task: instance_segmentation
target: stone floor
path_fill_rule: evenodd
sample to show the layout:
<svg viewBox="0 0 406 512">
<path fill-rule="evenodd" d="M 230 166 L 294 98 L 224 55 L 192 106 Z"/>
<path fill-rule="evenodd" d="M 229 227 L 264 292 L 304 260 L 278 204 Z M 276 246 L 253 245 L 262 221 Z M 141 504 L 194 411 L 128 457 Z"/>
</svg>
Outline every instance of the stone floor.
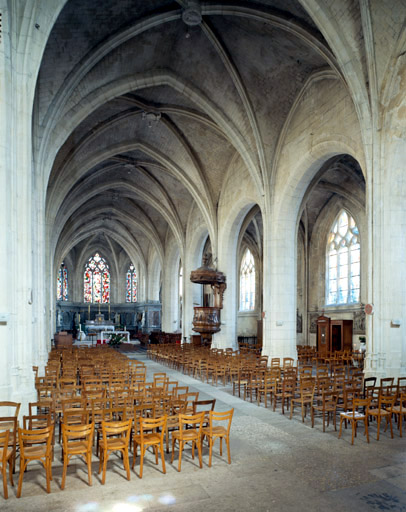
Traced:
<svg viewBox="0 0 406 512">
<path fill-rule="evenodd" d="M 172 378 L 190 386 L 191 390 L 199 390 L 201 399 L 216 397 L 216 410 L 235 409 L 231 433 L 231 449 L 232 465 L 227 465 L 225 457 L 220 458 L 217 443 L 212 468 L 208 467 L 207 447 L 203 453 L 203 469 L 198 468 L 197 456 L 193 462 L 188 449 L 184 454 L 181 473 L 177 472 L 177 459 L 170 465 L 170 456 L 166 456 L 167 474 L 161 474 L 161 465 L 155 467 L 153 455 L 147 453 L 143 479 L 137 478 L 138 463 L 132 472 L 130 483 L 126 480 L 120 459 L 113 456 L 109 462 L 105 486 L 101 485 L 97 472 L 98 462 L 94 456 L 93 487 L 88 486 L 84 463 L 79 461 L 69 467 L 65 491 L 60 490 L 62 470 L 58 452 L 55 461 L 51 495 L 46 493 L 44 470 L 32 463 L 24 477 L 21 499 L 16 499 L 16 487 L 9 487 L 9 500 L 4 500 L 0 491 L 0 511 L 117 512 L 162 511 L 293 511 L 301 510 L 322 511 L 406 511 L 406 437 L 400 438 L 396 427 L 392 441 L 389 431 L 381 433 L 380 441 L 376 441 L 376 426 L 371 426 L 371 440 L 369 446 L 361 430 L 352 447 L 350 430 L 345 431 L 341 440 L 331 425 L 323 434 L 320 420 L 311 428 L 309 419 L 302 425 L 299 410 L 292 420 L 280 413 L 251 404 L 233 396 L 230 388 L 213 387 L 147 360 L 144 352 L 127 354 L 146 362 L 149 374 L 158 371 L 166 371 Z"/>
</svg>

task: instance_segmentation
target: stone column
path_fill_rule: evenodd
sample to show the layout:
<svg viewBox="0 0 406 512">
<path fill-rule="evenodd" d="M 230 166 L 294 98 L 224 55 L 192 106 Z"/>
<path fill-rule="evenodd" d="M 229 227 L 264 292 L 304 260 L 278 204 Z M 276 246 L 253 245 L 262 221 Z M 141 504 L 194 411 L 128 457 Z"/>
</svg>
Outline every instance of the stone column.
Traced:
<svg viewBox="0 0 406 512">
<path fill-rule="evenodd" d="M 296 280 L 296 271 L 297 267 L 296 258 L 296 225 L 289 213 L 284 211 L 282 206 L 280 213 L 270 218 L 264 218 L 264 259 L 263 266 L 264 281 L 263 288 L 264 312 L 265 316 L 263 320 L 263 347 L 262 354 L 271 357 L 292 357 L 296 360 L 297 356 L 296 343 L 296 303 L 297 299 Z"/>
</svg>

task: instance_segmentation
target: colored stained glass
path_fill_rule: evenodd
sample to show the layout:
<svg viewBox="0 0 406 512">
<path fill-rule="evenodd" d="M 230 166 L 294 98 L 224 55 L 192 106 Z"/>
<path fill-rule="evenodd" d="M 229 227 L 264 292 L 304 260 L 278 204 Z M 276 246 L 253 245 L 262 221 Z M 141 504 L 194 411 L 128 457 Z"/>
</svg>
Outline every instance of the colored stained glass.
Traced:
<svg viewBox="0 0 406 512">
<path fill-rule="evenodd" d="M 84 301 L 88 303 L 106 303 L 110 302 L 110 278 L 109 267 L 106 261 L 97 253 L 88 260 L 84 273 Z"/>
<path fill-rule="evenodd" d="M 137 302 L 137 275 L 136 270 L 133 264 L 131 263 L 129 268 L 126 274 L 126 302 Z"/>
<path fill-rule="evenodd" d="M 242 260 L 240 271 L 240 311 L 250 311 L 254 310 L 255 306 L 255 264 L 253 256 L 250 250 L 247 249 Z"/>
<path fill-rule="evenodd" d="M 360 299 L 360 250 L 359 231 L 354 220 L 344 209 L 339 215 L 332 228 L 328 237 L 327 248 L 327 304 L 337 304 L 358 303 Z"/>
<path fill-rule="evenodd" d="M 68 272 L 64 264 L 65 263 L 62 263 L 59 270 L 57 280 L 57 300 L 60 301 L 67 301 L 68 299 Z"/>
</svg>

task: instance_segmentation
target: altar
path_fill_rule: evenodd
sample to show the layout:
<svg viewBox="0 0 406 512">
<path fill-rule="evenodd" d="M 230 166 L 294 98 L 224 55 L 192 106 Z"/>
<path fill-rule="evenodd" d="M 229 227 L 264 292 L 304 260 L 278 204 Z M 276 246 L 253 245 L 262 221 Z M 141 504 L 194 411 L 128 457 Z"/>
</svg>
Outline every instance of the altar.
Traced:
<svg viewBox="0 0 406 512">
<path fill-rule="evenodd" d="M 93 343 L 94 338 L 99 339 L 103 332 L 115 332 L 115 326 L 112 321 L 108 320 L 108 321 L 105 320 L 104 315 L 99 313 L 94 320 L 90 320 L 86 321 L 85 325 L 86 329 L 86 338 Z"/>
</svg>

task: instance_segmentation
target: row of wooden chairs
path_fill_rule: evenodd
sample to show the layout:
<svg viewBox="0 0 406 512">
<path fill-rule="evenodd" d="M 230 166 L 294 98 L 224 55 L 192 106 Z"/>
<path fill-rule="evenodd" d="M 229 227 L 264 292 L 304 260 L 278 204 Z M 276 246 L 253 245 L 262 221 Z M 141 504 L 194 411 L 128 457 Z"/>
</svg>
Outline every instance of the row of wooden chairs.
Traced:
<svg viewBox="0 0 406 512">
<path fill-rule="evenodd" d="M 173 464 L 176 441 L 179 446 L 178 472 L 181 471 L 182 452 L 187 443 L 192 443 L 192 456 L 194 459 L 194 451 L 197 446 L 200 469 L 202 466 L 202 451 L 203 439 L 207 437 L 209 444 L 209 468 L 212 463 L 212 448 L 216 439 L 220 439 L 220 455 L 222 455 L 222 440 L 224 439 L 227 447 L 228 463 L 231 464 L 230 445 L 230 430 L 234 410 L 223 412 L 209 411 L 208 426 L 204 426 L 205 418 L 205 411 L 192 414 L 178 414 L 178 429 L 172 433 L 172 451 L 171 462 Z M 51 492 L 53 450 L 52 443 L 54 424 L 41 429 L 18 429 L 20 452 L 20 472 L 17 493 L 17 498 L 21 497 L 23 477 L 29 462 L 34 461 L 40 462 L 45 468 L 47 493 Z M 115 421 L 101 421 L 102 438 L 99 444 L 99 465 L 98 474 L 102 473 L 101 483 L 105 485 L 107 464 L 110 454 L 118 451 L 122 456 L 127 478 L 130 481 L 129 449 L 133 418 Z M 92 450 L 95 424 L 66 425 L 62 423 L 63 452 L 63 470 L 61 488 L 65 488 L 67 468 L 72 457 L 79 456 L 84 458 L 88 471 L 88 484 L 92 486 Z M 165 475 L 164 436 L 167 431 L 167 415 L 157 418 L 137 418 L 138 427 L 133 438 L 133 459 L 132 470 L 140 447 L 140 467 L 139 478 L 143 477 L 143 462 L 147 448 L 152 447 L 155 453 L 155 460 L 158 465 L 158 451 L 161 456 L 162 470 Z M 14 485 L 12 474 L 12 450 L 8 449 L 10 430 L 0 433 L 1 466 L 3 478 L 4 498 L 8 498 L 6 467 L 9 465 L 9 476 L 11 485 Z"/>
</svg>

